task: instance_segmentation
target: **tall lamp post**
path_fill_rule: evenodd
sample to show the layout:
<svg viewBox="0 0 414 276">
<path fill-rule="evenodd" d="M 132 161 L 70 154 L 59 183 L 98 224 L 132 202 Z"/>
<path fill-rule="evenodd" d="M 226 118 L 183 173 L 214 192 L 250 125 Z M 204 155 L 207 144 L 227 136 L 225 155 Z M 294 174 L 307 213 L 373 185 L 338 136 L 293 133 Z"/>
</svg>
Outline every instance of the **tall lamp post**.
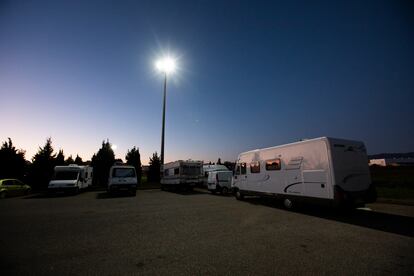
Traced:
<svg viewBox="0 0 414 276">
<path fill-rule="evenodd" d="M 176 68 L 176 63 L 174 59 L 170 57 L 166 57 L 157 61 L 155 65 L 157 70 L 163 73 L 164 75 L 164 83 L 163 104 L 162 126 L 161 143 L 161 155 L 160 159 L 161 163 L 161 175 L 163 171 L 164 161 L 164 155 L 165 133 L 165 121 L 166 99 L 167 79 L 167 75 L 173 73 Z"/>
</svg>

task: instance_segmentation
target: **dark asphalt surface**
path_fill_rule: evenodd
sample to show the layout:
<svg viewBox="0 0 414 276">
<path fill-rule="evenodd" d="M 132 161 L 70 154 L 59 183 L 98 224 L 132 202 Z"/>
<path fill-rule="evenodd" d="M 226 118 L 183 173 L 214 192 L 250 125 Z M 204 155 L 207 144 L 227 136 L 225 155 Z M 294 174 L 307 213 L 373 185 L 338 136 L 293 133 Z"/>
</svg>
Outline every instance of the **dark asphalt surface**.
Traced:
<svg viewBox="0 0 414 276">
<path fill-rule="evenodd" d="M 200 190 L 191 193 L 183 194 L 153 190 L 139 190 L 136 197 L 109 197 L 104 191 L 88 192 L 73 196 L 46 197 L 38 195 L 0 200 L 0 275 L 29 274 L 64 275 L 92 274 L 111 275 L 145 274 L 152 275 L 196 275 L 221 274 L 240 275 L 313 274 L 348 275 L 375 274 L 414 275 L 414 207 L 385 204 L 369 204 L 370 210 L 359 210 L 345 215 L 330 209 L 306 206 L 296 211 L 286 211 L 271 200 L 254 198 L 238 201 L 231 197 L 214 196 Z"/>
</svg>

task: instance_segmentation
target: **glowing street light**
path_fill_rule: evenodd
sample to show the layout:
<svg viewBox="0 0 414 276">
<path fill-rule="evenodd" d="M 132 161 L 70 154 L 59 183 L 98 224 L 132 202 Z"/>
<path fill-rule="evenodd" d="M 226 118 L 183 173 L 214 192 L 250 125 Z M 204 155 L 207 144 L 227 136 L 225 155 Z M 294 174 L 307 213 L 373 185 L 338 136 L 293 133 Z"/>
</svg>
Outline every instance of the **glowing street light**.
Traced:
<svg viewBox="0 0 414 276">
<path fill-rule="evenodd" d="M 164 149 L 165 127 L 165 118 L 166 98 L 167 76 L 167 75 L 172 73 L 175 71 L 176 67 L 176 60 L 173 58 L 168 56 L 163 58 L 156 61 L 155 66 L 157 70 L 163 73 L 164 73 L 164 86 L 163 107 L 162 127 L 161 146 L 161 155 L 160 159 L 161 163 L 161 174 L 163 173 L 164 159 Z"/>
</svg>

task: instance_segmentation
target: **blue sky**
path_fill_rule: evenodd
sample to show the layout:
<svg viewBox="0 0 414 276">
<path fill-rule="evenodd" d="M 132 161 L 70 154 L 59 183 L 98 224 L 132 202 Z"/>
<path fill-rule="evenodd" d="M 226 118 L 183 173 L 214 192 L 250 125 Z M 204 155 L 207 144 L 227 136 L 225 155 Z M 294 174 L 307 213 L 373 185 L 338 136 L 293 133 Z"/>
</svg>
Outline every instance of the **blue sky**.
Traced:
<svg viewBox="0 0 414 276">
<path fill-rule="evenodd" d="M 238 152 L 296 141 L 302 138 L 329 136 L 361 140 L 366 143 L 369 153 L 414 151 L 414 68 L 413 6 L 403 1 L 152 1 L 0 1 L 0 116 L 2 142 L 10 136 L 17 147 L 25 149 L 28 160 L 50 135 L 56 150 L 62 148 L 66 154 L 78 154 L 88 160 L 106 138 L 119 147 L 115 150 L 117 157 L 123 158 L 128 148 L 135 146 L 140 148 L 143 163 L 147 163 L 149 156 L 160 147 L 163 78 L 154 69 L 154 60 L 164 53 L 170 53 L 178 58 L 180 70 L 169 78 L 167 97 L 166 142 L 166 162 L 178 159 L 235 160 Z"/>
</svg>

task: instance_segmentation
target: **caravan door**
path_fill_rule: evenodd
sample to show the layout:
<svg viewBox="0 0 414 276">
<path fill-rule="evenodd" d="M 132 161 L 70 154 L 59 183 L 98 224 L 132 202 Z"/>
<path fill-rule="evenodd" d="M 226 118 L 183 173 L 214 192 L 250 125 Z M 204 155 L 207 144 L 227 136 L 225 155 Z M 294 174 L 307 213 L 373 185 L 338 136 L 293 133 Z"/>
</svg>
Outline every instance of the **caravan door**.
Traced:
<svg viewBox="0 0 414 276">
<path fill-rule="evenodd" d="M 234 187 L 236 187 L 241 190 L 246 190 L 247 187 L 246 186 L 247 177 L 246 172 L 246 163 L 244 162 L 242 163 L 237 163 L 236 165 L 235 174 L 233 180 Z"/>
<path fill-rule="evenodd" d="M 290 160 L 285 169 L 286 175 L 285 179 L 286 179 L 284 191 L 284 193 L 302 195 L 303 193 L 303 182 L 301 170 L 301 166 L 303 158 L 304 157 L 295 157 Z"/>
</svg>

